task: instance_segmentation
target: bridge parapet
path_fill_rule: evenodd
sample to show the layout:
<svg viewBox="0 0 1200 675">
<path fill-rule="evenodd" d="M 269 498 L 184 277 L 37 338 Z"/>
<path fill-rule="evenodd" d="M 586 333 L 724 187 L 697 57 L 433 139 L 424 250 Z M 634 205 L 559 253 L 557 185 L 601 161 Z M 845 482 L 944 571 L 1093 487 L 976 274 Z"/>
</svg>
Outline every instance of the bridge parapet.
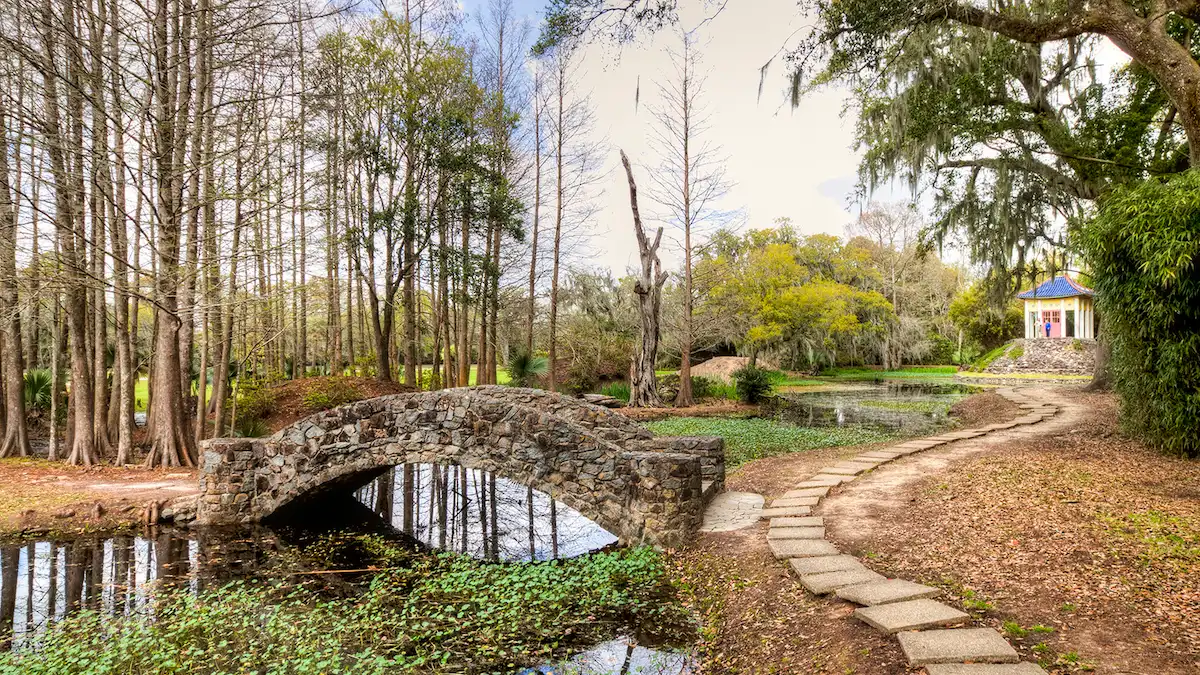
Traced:
<svg viewBox="0 0 1200 675">
<path fill-rule="evenodd" d="M 354 403 L 314 415 L 264 439 L 215 439 L 203 443 L 201 489 L 196 522 L 201 525 L 257 522 L 294 503 L 328 491 L 354 489 L 393 466 L 408 463 L 452 463 L 497 474 L 552 495 L 615 534 L 622 543 L 676 546 L 690 537 L 700 523 L 707 486 L 724 479 L 721 439 L 660 439 L 627 418 L 606 409 L 556 394 L 503 387 L 482 387 L 396 395 Z"/>
</svg>

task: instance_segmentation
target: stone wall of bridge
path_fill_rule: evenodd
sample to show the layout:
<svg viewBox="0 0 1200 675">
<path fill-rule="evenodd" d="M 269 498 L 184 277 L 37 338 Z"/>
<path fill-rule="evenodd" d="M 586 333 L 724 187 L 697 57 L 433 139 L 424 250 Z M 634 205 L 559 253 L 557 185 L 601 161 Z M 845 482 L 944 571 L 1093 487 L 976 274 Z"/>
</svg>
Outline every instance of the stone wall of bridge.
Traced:
<svg viewBox="0 0 1200 675">
<path fill-rule="evenodd" d="M 323 492 L 354 489 L 392 466 L 408 463 L 454 464 L 489 471 L 551 495 L 614 533 L 623 544 L 678 545 L 691 536 L 701 521 L 705 498 L 724 485 L 723 443 L 714 438 L 655 438 L 648 430 L 618 413 L 565 396 L 538 390 L 491 386 L 389 396 L 354 403 L 306 418 L 266 439 L 216 439 L 204 442 L 201 455 L 201 494 L 197 507 L 197 525 L 259 522 L 299 500 L 317 499 Z"/>
</svg>

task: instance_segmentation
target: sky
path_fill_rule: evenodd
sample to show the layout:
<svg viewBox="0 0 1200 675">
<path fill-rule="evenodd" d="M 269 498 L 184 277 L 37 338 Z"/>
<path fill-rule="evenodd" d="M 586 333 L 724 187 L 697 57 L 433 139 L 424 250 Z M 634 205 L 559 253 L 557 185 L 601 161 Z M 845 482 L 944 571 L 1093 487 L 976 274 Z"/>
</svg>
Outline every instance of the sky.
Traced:
<svg viewBox="0 0 1200 675">
<path fill-rule="evenodd" d="M 707 77 L 705 93 L 710 139 L 728 158 L 726 177 L 733 185 L 718 208 L 738 212 L 737 223 L 744 228 L 770 227 L 777 218 L 788 217 L 800 232 L 842 234 L 855 215 L 847 201 L 855 186 L 858 155 L 853 149 L 853 120 L 841 116 L 846 93 L 836 89 L 817 93 L 802 100 L 798 108 L 792 109 L 785 94 L 787 76 L 780 49 L 804 22 L 793 0 L 733 1 L 696 33 L 703 61 L 698 71 Z M 671 72 L 667 49 L 679 43 L 678 31 L 666 30 L 620 47 L 604 40 L 593 40 L 583 51 L 578 90 L 591 93 L 597 120 L 597 132 L 608 139 L 607 171 L 585 263 L 621 274 L 638 263 L 626 178 L 619 165 L 619 148 L 629 154 L 643 200 L 649 187 L 648 171 L 657 161 L 648 144 L 654 120 L 650 107 L 656 97 L 656 80 Z M 682 2 L 681 26 L 693 27 L 710 15 L 701 2 Z M 516 0 L 515 9 L 536 24 L 544 13 L 543 0 Z M 681 259 L 681 244 L 669 240 L 661 254 L 665 267 L 675 267 Z M 758 95 L 760 68 L 774 57 L 762 95 Z M 465 0 L 464 7 L 472 16 L 486 6 L 486 0 Z M 644 215 L 653 205 L 642 201 Z"/>
<path fill-rule="evenodd" d="M 787 45 L 808 23 L 793 0 L 732 0 L 713 17 L 711 0 L 681 0 L 681 27 L 689 29 L 709 20 L 696 32 L 703 61 L 699 71 L 707 77 L 705 94 L 710 138 L 728 158 L 726 177 L 734 184 L 719 208 L 740 213 L 736 222 L 741 229 L 770 227 L 777 218 L 788 218 L 801 234 L 843 234 L 865 205 L 854 198 L 860 152 L 854 148 L 854 116 L 844 114 L 849 92 L 835 86 L 807 96 L 793 109 L 787 98 L 788 72 L 783 58 Z M 656 90 L 655 81 L 672 71 L 667 49 L 679 43 L 679 32 L 668 29 L 642 38 L 636 44 L 617 46 L 606 40 L 591 40 L 583 52 L 578 89 L 592 94 L 599 130 L 609 141 L 606 173 L 585 264 L 610 269 L 618 275 L 639 264 L 625 177 L 619 163 L 618 148 L 629 154 L 644 201 L 649 183 L 648 171 L 656 162 L 647 138 L 654 122 L 650 109 Z M 515 8 L 536 26 L 544 13 L 545 0 L 514 0 Z M 895 184 L 870 196 L 872 201 L 910 201 L 913 195 L 905 188 Z M 660 255 L 666 268 L 678 268 L 683 248 L 677 240 L 666 243 Z M 1103 44 L 1098 53 L 1101 69 L 1127 59 L 1115 47 Z M 476 14 L 486 6 L 487 0 L 461 0 L 468 14 Z M 759 96 L 760 69 L 770 61 L 772 65 Z M 642 201 L 643 215 L 651 208 Z"/>
</svg>

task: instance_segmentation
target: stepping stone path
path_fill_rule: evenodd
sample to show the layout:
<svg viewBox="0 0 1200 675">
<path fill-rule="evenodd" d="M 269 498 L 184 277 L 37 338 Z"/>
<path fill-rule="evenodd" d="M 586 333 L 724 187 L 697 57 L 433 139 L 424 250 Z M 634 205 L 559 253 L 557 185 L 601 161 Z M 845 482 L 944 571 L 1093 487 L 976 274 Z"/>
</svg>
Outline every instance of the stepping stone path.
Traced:
<svg viewBox="0 0 1200 675">
<path fill-rule="evenodd" d="M 821 470 L 778 498 L 760 512 L 762 518 L 770 518 L 767 540 L 774 556 L 788 564 L 803 586 L 815 595 L 836 594 L 839 598 L 860 605 L 851 616 L 886 634 L 896 635 L 910 666 L 925 666 L 928 675 L 1047 675 L 1037 663 L 1020 663 L 1018 654 L 999 632 L 991 628 L 946 628 L 970 622 L 970 615 L 932 599 L 940 594 L 939 589 L 899 579 L 888 579 L 866 567 L 861 561 L 838 550 L 825 536 L 825 519 L 810 513 L 832 489 L 882 465 L 908 455 L 953 442 L 977 438 L 996 431 L 1022 428 L 1057 414 L 1057 406 L 1029 399 L 1009 386 L 995 391 L 1020 407 L 1026 414 L 1010 422 L 946 433 L 871 451 Z"/>
<path fill-rule="evenodd" d="M 721 532 L 741 529 L 754 524 L 762 517 L 764 498 L 759 494 L 740 492 L 722 492 L 715 496 L 704 513 L 703 521 L 699 530 L 705 532 Z"/>
</svg>

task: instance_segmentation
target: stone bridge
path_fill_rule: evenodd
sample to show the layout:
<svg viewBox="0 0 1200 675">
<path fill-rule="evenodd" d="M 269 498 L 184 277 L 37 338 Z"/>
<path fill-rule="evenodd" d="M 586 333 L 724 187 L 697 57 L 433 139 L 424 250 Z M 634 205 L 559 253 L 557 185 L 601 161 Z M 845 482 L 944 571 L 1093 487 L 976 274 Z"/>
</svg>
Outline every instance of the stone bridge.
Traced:
<svg viewBox="0 0 1200 675">
<path fill-rule="evenodd" d="M 655 437 L 644 427 L 624 415 L 574 398 L 540 390 L 495 386 L 486 386 L 387 396 L 353 403 L 308 417 L 266 439 L 212 439 L 201 445 L 201 491 L 195 519 L 198 526 L 258 522 L 294 502 L 299 503 L 332 491 L 357 489 L 393 466 L 409 463 L 453 464 L 492 472 L 546 493 L 582 513 L 618 537 L 622 544 L 647 543 L 670 548 L 688 539 L 699 525 L 706 500 L 724 488 L 724 441 L 711 437 Z"/>
</svg>

